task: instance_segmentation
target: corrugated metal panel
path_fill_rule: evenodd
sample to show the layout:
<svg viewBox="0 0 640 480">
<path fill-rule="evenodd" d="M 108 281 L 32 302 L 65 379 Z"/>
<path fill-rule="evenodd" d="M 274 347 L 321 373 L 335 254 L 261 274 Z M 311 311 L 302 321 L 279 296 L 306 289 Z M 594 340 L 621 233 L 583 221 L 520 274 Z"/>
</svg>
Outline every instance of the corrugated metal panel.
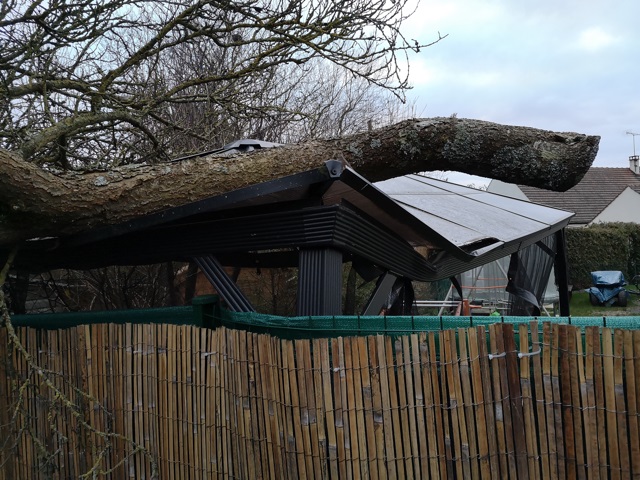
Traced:
<svg viewBox="0 0 640 480">
<path fill-rule="evenodd" d="M 342 311 L 342 252 L 329 248 L 321 249 L 301 249 L 299 255 L 299 271 L 297 305 L 297 312 L 298 316 L 311 315 L 340 315 Z"/>
</svg>

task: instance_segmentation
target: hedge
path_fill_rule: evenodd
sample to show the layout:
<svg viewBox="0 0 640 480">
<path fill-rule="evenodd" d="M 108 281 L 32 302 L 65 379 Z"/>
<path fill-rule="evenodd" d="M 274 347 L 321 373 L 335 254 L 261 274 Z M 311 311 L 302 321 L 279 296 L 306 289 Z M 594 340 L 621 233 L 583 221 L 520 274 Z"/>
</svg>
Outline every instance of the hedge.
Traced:
<svg viewBox="0 0 640 480">
<path fill-rule="evenodd" d="M 583 228 L 568 228 L 566 232 L 569 270 L 569 280 L 574 290 L 583 289 L 591 286 L 591 279 L 590 272 L 598 270 L 611 270 L 622 271 L 628 281 L 637 274 L 640 263 L 640 225 L 632 223 L 608 223 L 604 224 L 596 224 Z"/>
</svg>

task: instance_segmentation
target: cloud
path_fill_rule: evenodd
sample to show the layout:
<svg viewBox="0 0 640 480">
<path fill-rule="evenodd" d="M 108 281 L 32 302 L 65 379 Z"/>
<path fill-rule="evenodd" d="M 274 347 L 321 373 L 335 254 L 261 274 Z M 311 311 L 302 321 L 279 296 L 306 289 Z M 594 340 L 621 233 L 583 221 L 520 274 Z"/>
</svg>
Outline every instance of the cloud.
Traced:
<svg viewBox="0 0 640 480">
<path fill-rule="evenodd" d="M 423 0 L 417 13 L 407 24 L 408 37 L 424 42 L 439 32 L 450 35 L 445 40 L 410 57 L 410 82 L 415 87 L 408 96 L 426 116 L 448 116 L 455 112 L 460 117 L 477 118 L 501 123 L 601 135 L 602 139 L 596 164 L 600 166 L 625 166 L 632 146 L 626 131 L 640 131 L 640 100 L 636 81 L 640 74 L 640 61 L 637 47 L 640 43 L 640 30 L 637 26 L 640 4 L 637 0 L 622 0 L 612 9 L 611 4 L 597 0 L 539 0 L 536 5 L 506 0 Z"/>
<path fill-rule="evenodd" d="M 591 27 L 580 32 L 578 38 L 576 45 L 578 48 L 590 52 L 597 52 L 619 42 L 619 38 L 610 34 L 600 27 Z"/>
</svg>

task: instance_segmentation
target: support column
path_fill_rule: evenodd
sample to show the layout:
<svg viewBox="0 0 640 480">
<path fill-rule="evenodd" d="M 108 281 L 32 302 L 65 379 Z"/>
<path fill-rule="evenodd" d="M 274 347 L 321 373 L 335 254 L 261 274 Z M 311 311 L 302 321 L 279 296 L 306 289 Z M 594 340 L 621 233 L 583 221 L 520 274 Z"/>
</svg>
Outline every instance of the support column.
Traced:
<svg viewBox="0 0 640 480">
<path fill-rule="evenodd" d="M 569 296 L 568 272 L 567 249 L 565 231 L 566 230 L 562 229 L 555 233 L 556 237 L 556 255 L 554 265 L 554 272 L 559 294 L 559 309 L 560 316 L 568 317 L 570 315 Z"/>
<path fill-rule="evenodd" d="M 297 315 L 301 316 L 312 315 L 342 315 L 342 253 L 338 250 L 327 248 L 319 249 L 304 249 L 299 251 L 299 273 L 297 299 Z"/>
</svg>

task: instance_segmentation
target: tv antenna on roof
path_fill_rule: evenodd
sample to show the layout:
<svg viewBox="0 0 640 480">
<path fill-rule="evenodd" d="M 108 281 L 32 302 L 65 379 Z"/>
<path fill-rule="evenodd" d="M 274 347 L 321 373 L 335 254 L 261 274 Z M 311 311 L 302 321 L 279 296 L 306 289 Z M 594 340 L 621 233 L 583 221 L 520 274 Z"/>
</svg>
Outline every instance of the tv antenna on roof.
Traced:
<svg viewBox="0 0 640 480">
<path fill-rule="evenodd" d="M 640 135 L 640 133 L 636 133 L 628 131 L 625 133 L 628 135 L 632 135 L 633 141 L 633 153 L 634 157 L 636 156 L 635 145 L 635 136 L 636 136 Z"/>
</svg>

